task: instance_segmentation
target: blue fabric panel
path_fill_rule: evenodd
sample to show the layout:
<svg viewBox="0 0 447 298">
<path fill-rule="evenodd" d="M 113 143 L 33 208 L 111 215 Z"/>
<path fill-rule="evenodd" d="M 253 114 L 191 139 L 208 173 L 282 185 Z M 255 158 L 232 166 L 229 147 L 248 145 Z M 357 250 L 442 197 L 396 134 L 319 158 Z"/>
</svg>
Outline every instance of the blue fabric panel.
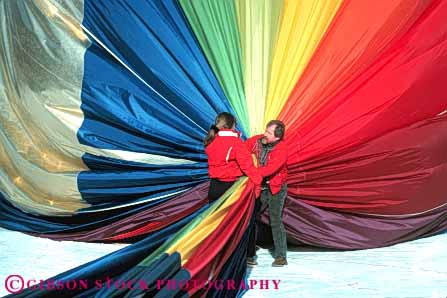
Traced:
<svg viewBox="0 0 447 298">
<path fill-rule="evenodd" d="M 135 269 L 139 273 L 141 268 L 136 265 L 153 252 L 165 242 L 170 236 L 174 234 L 194 218 L 198 214 L 193 214 L 178 222 L 147 237 L 142 240 L 103 257 L 72 269 L 57 275 L 49 279 L 56 281 L 81 280 L 88 280 L 91 284 L 95 280 L 107 277 L 114 278 L 124 274 L 129 271 L 133 272 Z M 41 289 L 37 288 L 38 290 L 26 289 L 19 293 L 8 297 L 53 297 L 50 295 L 60 295 L 56 297 L 72 297 L 76 294 L 85 295 L 86 292 L 80 294 L 81 290 L 76 291 L 70 290 L 57 290 L 59 291 Z M 165 263 L 173 266 L 173 271 L 177 271 L 180 267 L 178 266 L 180 258 L 171 257 L 172 262 Z M 88 293 L 91 297 L 102 289 L 97 288 L 92 288 Z M 160 270 L 161 266 L 157 266 L 156 270 Z"/>
<path fill-rule="evenodd" d="M 64 233 L 84 231 L 100 227 L 127 217 L 139 212 L 149 209 L 169 199 L 168 198 L 146 203 L 140 206 L 132 206 L 126 209 L 119 209 L 96 213 L 87 213 L 75 214 L 69 217 L 60 217 L 38 216 L 23 212 L 10 204 L 0 193 L 0 226 L 10 230 L 29 233 L 40 233 L 44 234 L 57 233 Z M 203 209 L 203 208 L 193 213 L 194 216 L 198 215 Z"/>
<path fill-rule="evenodd" d="M 92 171 L 82 172 L 78 178 L 78 186 L 83 199 L 93 205 L 88 210 L 112 207 L 146 200 L 183 191 L 207 179 L 207 161 L 202 142 L 209 127 L 217 113 L 224 111 L 233 112 L 230 105 L 203 54 L 177 2 L 173 0 L 133 1 L 101 0 L 85 0 L 84 5 L 84 15 L 83 24 L 92 43 L 86 52 L 84 62 L 84 75 L 81 95 L 82 101 L 81 107 L 85 118 L 78 132 L 78 139 L 83 144 L 99 148 L 138 152 L 194 161 L 194 165 L 173 165 L 168 163 L 160 165 L 145 165 L 87 154 L 82 158 Z"/>
<path fill-rule="evenodd" d="M 127 69 L 95 40 L 85 54 L 84 77 L 81 98 L 85 120 L 77 135 L 81 143 L 100 148 L 116 149 L 192 159 L 199 161 L 205 161 L 201 142 L 217 112 L 232 110 L 196 41 L 176 1 L 168 0 L 139 1 L 87 0 L 84 4 L 84 16 L 83 25 L 126 65 L 134 71 L 145 83 Z"/>
</svg>

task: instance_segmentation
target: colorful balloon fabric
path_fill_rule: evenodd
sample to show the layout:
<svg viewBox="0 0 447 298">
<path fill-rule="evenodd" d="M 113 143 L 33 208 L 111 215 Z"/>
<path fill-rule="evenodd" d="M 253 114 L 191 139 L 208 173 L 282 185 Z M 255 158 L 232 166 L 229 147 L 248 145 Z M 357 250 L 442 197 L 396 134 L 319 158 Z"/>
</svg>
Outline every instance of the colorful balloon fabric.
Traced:
<svg viewBox="0 0 447 298">
<path fill-rule="evenodd" d="M 206 195 L 208 186 L 207 161 L 202 141 L 217 113 L 225 111 L 235 114 L 244 138 L 263 132 L 266 122 L 279 118 L 286 123 L 286 140 L 289 150 L 288 196 L 283 216 L 289 243 L 340 249 L 358 249 L 380 247 L 431 235 L 447 230 L 447 32 L 447 0 L 382 0 L 373 2 L 346 0 L 177 0 L 120 1 L 116 0 L 92 0 L 58 1 L 0 1 L 0 63 L 0 227 L 57 240 L 134 243 L 126 248 L 56 276 L 60 280 L 79 278 L 92 280 L 106 274 L 115 280 L 143 279 L 151 290 L 144 292 L 152 297 L 234 297 L 244 290 L 219 291 L 211 287 L 172 290 L 152 288 L 158 279 L 197 280 L 243 279 L 246 272 L 244 257 L 250 229 L 253 224 L 254 192 L 246 178 L 242 178 L 214 205 L 208 206 Z M 93 288 L 87 291 L 69 292 L 77 297 L 135 297 L 141 290 Z M 37 292 L 27 289 L 16 297 L 44 297 L 52 295 L 51 289 Z M 261 241 L 268 242 L 268 212 L 263 212 Z"/>
</svg>

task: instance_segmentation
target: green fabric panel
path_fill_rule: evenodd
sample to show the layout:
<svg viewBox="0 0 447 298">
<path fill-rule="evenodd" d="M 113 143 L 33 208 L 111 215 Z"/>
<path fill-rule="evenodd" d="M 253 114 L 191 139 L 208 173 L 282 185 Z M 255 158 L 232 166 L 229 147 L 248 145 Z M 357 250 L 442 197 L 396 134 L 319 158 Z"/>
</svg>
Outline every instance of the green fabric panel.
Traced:
<svg viewBox="0 0 447 298">
<path fill-rule="evenodd" d="M 249 133 L 250 129 L 244 90 L 243 72 L 241 48 L 235 4 L 233 0 L 179 0 L 181 6 L 208 60 L 235 112 L 238 120 L 245 132 Z"/>
</svg>

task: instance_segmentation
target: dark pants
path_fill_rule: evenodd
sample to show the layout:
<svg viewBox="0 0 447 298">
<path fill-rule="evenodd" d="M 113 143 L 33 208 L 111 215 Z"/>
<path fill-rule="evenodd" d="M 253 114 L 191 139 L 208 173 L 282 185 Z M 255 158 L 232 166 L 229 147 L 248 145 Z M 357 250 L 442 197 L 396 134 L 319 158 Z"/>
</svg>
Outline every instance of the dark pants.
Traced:
<svg viewBox="0 0 447 298">
<path fill-rule="evenodd" d="M 220 180 L 212 178 L 211 180 L 210 178 L 210 185 L 208 193 L 208 200 L 210 204 L 217 200 L 221 196 L 235 183 L 235 181 L 229 182 L 220 181 Z"/>
<path fill-rule="evenodd" d="M 261 212 L 261 200 L 256 198 L 255 202 L 255 206 L 253 212 L 251 226 L 251 231 L 250 233 L 248 246 L 247 253 L 247 257 L 251 257 L 252 258 L 256 256 L 256 245 L 257 225 Z"/>
<path fill-rule="evenodd" d="M 261 206 L 267 206 L 269 211 L 270 225 L 272 229 L 272 233 L 274 248 L 273 254 L 274 258 L 281 257 L 286 258 L 287 250 L 287 243 L 286 232 L 282 220 L 282 214 L 287 193 L 287 187 L 285 184 L 281 189 L 279 193 L 272 195 L 270 189 L 263 190 L 261 194 L 261 198 L 256 200 L 254 215 L 256 220 L 252 229 L 250 236 L 249 245 L 247 253 L 247 257 L 254 257 L 256 254 L 256 233 L 257 235 L 256 223 L 259 222 L 260 216 L 263 210 L 261 210 Z"/>
</svg>

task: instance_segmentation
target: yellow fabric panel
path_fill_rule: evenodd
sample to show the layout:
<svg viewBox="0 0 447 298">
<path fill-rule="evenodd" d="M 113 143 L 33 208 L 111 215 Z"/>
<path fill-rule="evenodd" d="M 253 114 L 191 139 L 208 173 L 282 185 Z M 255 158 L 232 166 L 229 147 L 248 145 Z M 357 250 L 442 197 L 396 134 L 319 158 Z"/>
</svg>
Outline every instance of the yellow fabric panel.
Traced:
<svg viewBox="0 0 447 298">
<path fill-rule="evenodd" d="M 176 252 L 180 253 L 183 266 L 197 247 L 199 245 L 208 237 L 223 220 L 231 207 L 240 197 L 247 184 L 247 179 L 245 178 L 243 183 L 239 185 L 236 189 L 232 188 L 226 193 L 231 193 L 229 198 L 219 205 L 219 202 L 216 202 L 216 209 L 210 214 L 204 214 L 203 220 L 188 233 L 187 232 L 187 237 L 183 237 L 181 241 L 177 241 L 165 252 L 169 254 Z M 182 233 L 180 234 L 184 235 L 186 234 Z"/>
<path fill-rule="evenodd" d="M 90 44 L 79 26 L 83 16 L 83 3 L 79 1 L 65 3 L 38 0 L 23 2 L 19 7 L 12 2 L 5 2 L 0 7 L 0 15 L 9 17 L 1 20 L 2 36 L 0 43 L 0 115 L 0 165 L 0 190 L 5 193 L 11 203 L 21 209 L 31 213 L 54 215 L 69 214 L 78 209 L 90 206 L 82 200 L 77 185 L 77 173 L 86 169 L 79 154 L 74 154 L 73 148 L 78 143 L 76 135 L 77 129 L 62 122 L 50 111 L 64 109 L 66 113 L 78 118 L 82 122 L 83 116 L 79 109 L 83 72 L 83 59 L 86 49 Z M 14 15 L 26 15 L 35 30 L 29 31 L 27 24 L 22 23 L 23 18 Z M 59 59 L 69 48 L 71 55 L 63 60 Z"/>
<path fill-rule="evenodd" d="M 258 134 L 264 131 L 264 126 L 263 128 L 266 97 L 274 46 L 276 41 L 282 7 L 283 7 L 283 0 L 267 0 L 263 1 L 255 0 L 235 0 L 241 42 L 245 92 L 250 126 L 250 135 Z"/>
<path fill-rule="evenodd" d="M 60 215 L 71 214 L 81 208 L 90 207 L 88 203 L 82 200 L 77 184 L 78 172 L 88 170 L 81 158 L 85 153 L 125 160 L 155 164 L 178 164 L 195 163 L 187 160 L 134 152 L 96 148 L 79 144 L 77 133 L 84 120 L 84 115 L 80 107 L 85 53 L 91 43 L 82 30 L 83 10 L 83 1 L 57 1 L 37 0 L 21 2 L 19 6 L 12 1 L 3 2 L 0 6 L 0 15 L 9 17 L 0 19 L 0 28 L 3 34 L 0 43 L 0 163 L 0 189 L 11 203 L 20 209 L 36 214 L 51 215 Z M 33 31 L 29 29 L 23 19 L 28 19 L 33 25 Z"/>
<path fill-rule="evenodd" d="M 264 125 L 270 120 L 275 119 L 280 112 L 297 81 L 305 69 L 332 20 L 339 8 L 343 0 L 285 0 L 284 5 L 278 39 L 274 53 L 271 76 L 269 81 L 264 121 Z"/>
</svg>

